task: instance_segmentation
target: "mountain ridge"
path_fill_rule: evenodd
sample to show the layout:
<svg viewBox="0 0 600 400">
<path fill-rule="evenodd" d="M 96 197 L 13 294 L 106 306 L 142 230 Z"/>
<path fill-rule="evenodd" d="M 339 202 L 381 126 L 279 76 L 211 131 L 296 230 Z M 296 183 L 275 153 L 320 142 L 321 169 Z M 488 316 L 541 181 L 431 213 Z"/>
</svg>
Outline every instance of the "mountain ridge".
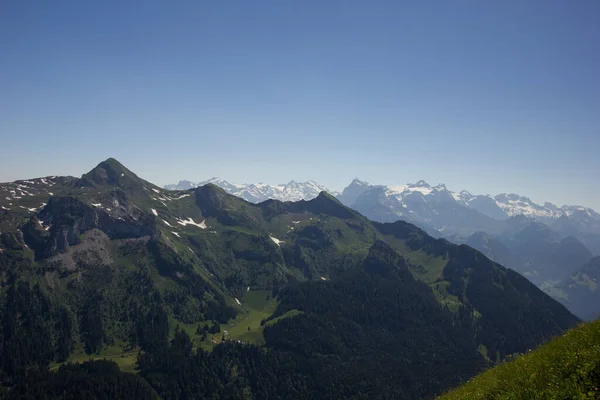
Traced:
<svg viewBox="0 0 600 400">
<path fill-rule="evenodd" d="M 560 208 L 549 202 L 539 205 L 527 197 L 515 194 L 475 195 L 465 190 L 458 192 L 450 191 L 443 183 L 433 186 L 423 180 L 407 185 L 372 185 L 356 177 L 343 191 L 335 196 L 343 204 L 378 222 L 391 222 L 403 220 L 419 226 L 432 236 L 446 238 L 457 244 L 469 244 L 496 261 L 521 273 L 545 290 L 555 285 L 593 256 L 600 255 L 600 215 L 590 208 L 575 206 L 564 206 Z M 224 188 L 226 192 L 244 197 L 242 193 L 236 192 L 238 185 L 233 185 L 214 177 L 211 182 Z M 256 198 L 245 196 L 246 200 L 256 203 Z M 313 191 L 306 199 L 318 196 Z M 277 197 L 266 192 L 262 197 Z M 554 296 L 558 291 L 548 290 Z M 564 297 L 558 296 L 559 300 L 565 302 Z"/>
<path fill-rule="evenodd" d="M 494 219 L 506 219 L 519 215 L 525 215 L 548 223 L 563 217 L 576 219 L 581 223 L 591 223 L 595 224 L 590 229 L 600 232 L 600 214 L 591 208 L 578 205 L 564 205 L 559 207 L 548 201 L 541 205 L 534 202 L 528 197 L 512 193 L 501 193 L 494 196 L 490 195 L 475 195 L 466 190 L 455 192 L 448 190 L 444 183 L 433 186 L 422 180 L 412 184 L 398 185 L 372 185 L 356 177 L 341 193 L 332 192 L 314 181 L 301 182 L 291 181 L 287 184 L 280 185 L 252 184 L 232 184 L 219 178 L 214 177 L 208 180 L 196 183 L 189 181 L 181 181 L 177 184 L 164 185 L 163 189 L 174 190 L 184 190 L 212 183 L 224 188 L 227 192 L 252 202 L 259 202 L 271 198 L 284 201 L 307 200 L 318 195 L 319 191 L 327 191 L 340 199 L 344 205 L 352 206 L 360 194 L 369 188 L 375 187 L 382 188 L 388 198 L 394 197 L 398 200 L 401 208 L 405 197 L 419 192 L 425 200 L 433 200 L 438 202 L 451 201 L 450 196 L 460 205 L 470 208 Z M 285 194 L 285 187 L 295 185 L 301 189 L 295 193 Z M 402 210 L 393 210 L 402 216 Z"/>
<path fill-rule="evenodd" d="M 233 184 L 219 178 L 215 177 L 208 180 L 197 182 L 185 181 L 181 181 L 177 184 L 172 184 L 163 186 L 164 189 L 171 190 L 184 190 L 196 188 L 210 183 L 221 187 L 229 193 L 253 203 L 258 203 L 270 199 L 285 201 L 290 201 L 309 200 L 317 196 L 320 192 L 324 191 L 331 192 L 326 188 L 313 181 L 299 182 L 292 180 L 285 184 L 271 185 L 262 183 L 240 184 Z"/>
</svg>

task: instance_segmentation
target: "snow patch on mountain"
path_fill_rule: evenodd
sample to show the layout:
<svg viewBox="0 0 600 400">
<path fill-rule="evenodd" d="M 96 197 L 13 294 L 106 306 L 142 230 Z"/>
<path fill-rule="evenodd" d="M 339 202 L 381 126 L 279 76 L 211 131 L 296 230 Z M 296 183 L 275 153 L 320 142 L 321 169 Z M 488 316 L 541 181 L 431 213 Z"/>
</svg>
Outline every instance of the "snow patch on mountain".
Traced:
<svg viewBox="0 0 600 400">
<path fill-rule="evenodd" d="M 206 229 L 207 227 L 205 220 L 199 223 L 196 223 L 191 217 L 186 220 L 181 219 L 177 219 L 177 223 L 184 226 L 188 225 L 192 225 L 198 227 L 202 229 Z"/>
<path fill-rule="evenodd" d="M 285 243 L 284 242 L 272 236 L 269 236 L 272 241 L 279 246 L 280 246 L 281 243 Z"/>
</svg>

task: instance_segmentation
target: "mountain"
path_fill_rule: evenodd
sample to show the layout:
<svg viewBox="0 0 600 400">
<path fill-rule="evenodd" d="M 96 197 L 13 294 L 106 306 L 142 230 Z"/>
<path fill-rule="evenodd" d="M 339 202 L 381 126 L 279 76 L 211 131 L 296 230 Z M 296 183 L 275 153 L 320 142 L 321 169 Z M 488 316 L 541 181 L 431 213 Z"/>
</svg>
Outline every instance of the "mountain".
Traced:
<svg viewBox="0 0 600 400">
<path fill-rule="evenodd" d="M 549 224 L 552 228 L 552 229 L 564 236 L 575 236 L 585 244 L 595 256 L 600 255 L 600 225 L 600 218 L 598 218 L 593 210 L 587 209 L 583 212 L 581 207 L 580 210 L 576 210 L 576 212 L 569 215 L 564 215 Z"/>
<path fill-rule="evenodd" d="M 532 348 L 579 322 L 568 310 L 518 274 L 495 263 L 476 250 L 431 237 L 426 232 L 407 222 L 379 223 L 371 221 L 324 191 L 311 200 L 247 202 L 212 183 L 188 190 L 169 191 L 149 183 L 113 159 L 108 159 L 81 177 L 50 177 L 0 184 L 0 298 L 0 383 L 13 387 L 22 380 L 36 387 L 30 371 L 46 371 L 49 364 L 98 357 L 113 358 L 126 369 L 139 368 L 139 373 L 162 398 L 199 397 L 240 398 L 243 393 L 259 398 L 378 397 L 387 392 L 398 398 L 426 398 L 470 376 L 485 365 L 497 363 L 509 354 Z"/>
<path fill-rule="evenodd" d="M 545 203 L 545 205 L 541 206 L 535 203 L 529 198 L 515 194 L 500 194 L 494 197 L 494 199 L 499 208 L 501 208 L 509 217 L 521 215 L 543 220 L 551 220 L 566 214 L 565 210 L 562 210 L 550 203 Z"/>
<path fill-rule="evenodd" d="M 600 255 L 600 214 L 589 208 L 578 206 L 568 206 L 558 207 L 548 202 L 543 205 L 536 204 L 529 198 L 515 194 L 483 195 L 475 195 L 464 190 L 457 192 L 449 191 L 444 184 L 433 186 L 422 180 L 413 184 L 391 186 L 373 185 L 356 178 L 339 194 L 333 193 L 344 205 L 354 208 L 369 218 L 381 222 L 392 222 L 399 219 L 416 224 L 435 237 L 458 238 L 461 243 L 469 236 L 477 232 L 495 235 L 503 231 L 504 226 L 501 222 L 513 217 L 524 216 L 544 223 L 564 237 L 572 236 L 578 239 L 596 255 Z M 309 200 L 316 197 L 321 190 L 332 193 L 322 186 L 312 181 L 300 183 L 292 181 L 285 185 L 246 184 L 240 185 L 227 182 L 218 178 L 213 178 L 207 181 L 199 182 L 181 181 L 176 185 L 166 185 L 165 188 L 171 190 L 186 190 L 211 183 L 222 188 L 227 192 L 251 202 L 256 203 L 271 199 L 287 201 Z"/>
<path fill-rule="evenodd" d="M 464 190 L 454 196 L 459 203 L 484 215 L 497 220 L 506 220 L 509 216 L 505 210 L 499 204 L 495 198 L 485 195 L 473 195 Z"/>
<path fill-rule="evenodd" d="M 490 259 L 504 266 L 511 268 L 514 266 L 513 257 L 508 247 L 501 241 L 483 232 L 476 232 L 468 237 L 465 242 L 469 246 L 481 252 Z"/>
<path fill-rule="evenodd" d="M 367 182 L 359 180 L 360 179 L 356 178 L 350 183 L 350 185 L 345 188 L 342 193 L 341 193 L 336 197 L 344 204 L 348 204 L 352 205 L 355 203 L 357 198 L 367 190 L 368 190 L 370 186 Z"/>
<path fill-rule="evenodd" d="M 482 373 L 460 387 L 440 397 L 440 400 L 473 400 L 496 399 L 597 399 L 600 385 L 600 359 L 597 352 L 600 347 L 600 320 L 576 328 L 537 349 L 522 355 L 515 355 L 511 361 Z"/>
<path fill-rule="evenodd" d="M 192 189 L 199 186 L 198 184 L 187 180 L 182 180 L 175 184 L 170 184 L 163 186 L 164 189 L 171 190 L 185 190 Z"/>
<path fill-rule="evenodd" d="M 477 232 L 465 239 L 457 238 L 452 238 L 455 242 L 465 243 L 480 251 L 493 260 L 522 274 L 542 288 L 546 288 L 560 282 L 593 257 L 593 255 L 582 242 L 572 236 L 563 237 L 544 224 L 528 217 L 518 215 L 504 221 L 504 225 L 501 232 L 494 235 L 490 235 L 484 232 Z"/>
<path fill-rule="evenodd" d="M 416 224 L 432 234 L 448 235 L 457 234 L 467 236 L 477 231 L 496 231 L 501 224 L 496 220 L 464 205 L 460 200 L 460 196 L 450 191 L 442 184 L 433 187 L 424 181 L 400 186 L 374 186 L 355 180 L 338 197 L 344 204 L 357 210 L 369 218 L 382 222 L 391 222 L 400 219 Z"/>
<path fill-rule="evenodd" d="M 585 319 L 590 320 L 600 317 L 600 311 L 598 305 L 600 302 L 600 257 L 595 257 L 558 284 L 548 289 L 547 291 L 575 313 Z"/>
<path fill-rule="evenodd" d="M 466 237 L 478 231 L 494 234 L 501 230 L 503 225 L 498 222 L 517 216 L 525 216 L 546 223 L 565 236 L 572 235 L 583 241 L 586 235 L 600 235 L 600 214 L 589 208 L 578 206 L 567 206 L 559 207 L 547 202 L 543 205 L 536 204 L 529 198 L 515 194 L 483 195 L 474 195 L 464 190 L 457 192 L 449 191 L 443 183 L 433 187 L 423 180 L 413 184 L 391 186 L 371 185 L 366 182 L 356 179 L 337 197 L 343 204 L 355 208 L 359 207 L 367 211 L 366 216 L 375 220 L 384 221 L 403 219 L 442 232 L 444 236 L 458 235 Z M 587 238 L 595 246 L 600 245 L 596 238 Z M 369 190 L 376 190 L 380 194 L 373 196 Z M 377 210 L 369 215 L 368 210 Z"/>
<path fill-rule="evenodd" d="M 600 315 L 600 302 L 594 301 L 589 301 L 590 294 L 594 292 L 593 287 L 581 281 L 587 282 L 586 273 L 580 271 L 582 266 L 590 261 L 593 255 L 581 241 L 572 236 L 563 237 L 542 223 L 527 217 L 519 215 L 506 220 L 503 232 L 494 236 L 481 232 L 477 232 L 465 239 L 459 238 L 451 238 L 454 242 L 465 243 L 480 251 L 491 259 L 522 274 L 539 287 L 566 306 L 573 313 L 583 319 L 589 319 L 595 315 Z"/>
<path fill-rule="evenodd" d="M 257 203 L 271 199 L 283 201 L 290 201 L 309 200 L 315 198 L 320 192 L 325 191 L 329 192 L 326 188 L 313 181 L 303 182 L 290 181 L 286 184 L 276 185 L 270 185 L 261 183 L 255 184 L 233 184 L 218 178 L 212 178 L 208 180 L 196 183 L 188 181 L 181 181 L 177 184 L 164 185 L 164 188 L 168 190 L 186 190 L 206 185 L 207 184 L 213 184 L 223 189 L 228 193 L 236 196 L 253 203 Z"/>
<path fill-rule="evenodd" d="M 525 197 L 514 194 L 501 194 L 494 197 L 487 195 L 474 195 L 464 190 L 457 193 L 449 190 L 442 184 L 433 186 L 424 181 L 398 186 L 371 185 L 356 178 L 337 198 L 346 205 L 353 208 L 374 221 L 387 222 L 402 220 L 415 224 L 432 236 L 444 238 L 458 244 L 467 244 L 494 260 L 520 273 L 545 290 L 564 280 L 600 251 L 600 215 L 591 209 L 579 206 L 564 206 L 560 208 L 550 203 L 539 205 Z M 548 291 L 554 295 L 556 291 Z"/>
</svg>

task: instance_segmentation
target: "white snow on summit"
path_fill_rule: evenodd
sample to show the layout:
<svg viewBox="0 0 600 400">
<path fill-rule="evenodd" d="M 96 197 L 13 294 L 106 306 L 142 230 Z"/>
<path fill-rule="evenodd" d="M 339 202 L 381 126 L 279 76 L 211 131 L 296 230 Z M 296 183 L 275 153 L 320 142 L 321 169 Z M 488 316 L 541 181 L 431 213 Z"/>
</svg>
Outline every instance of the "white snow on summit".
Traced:
<svg viewBox="0 0 600 400">
<path fill-rule="evenodd" d="M 553 209 L 547 206 L 542 206 L 535 203 L 528 198 L 514 194 L 501 194 L 494 197 L 497 205 L 509 216 L 523 215 L 535 218 L 548 218 L 555 219 L 565 214 L 564 210 L 557 209 Z"/>
</svg>

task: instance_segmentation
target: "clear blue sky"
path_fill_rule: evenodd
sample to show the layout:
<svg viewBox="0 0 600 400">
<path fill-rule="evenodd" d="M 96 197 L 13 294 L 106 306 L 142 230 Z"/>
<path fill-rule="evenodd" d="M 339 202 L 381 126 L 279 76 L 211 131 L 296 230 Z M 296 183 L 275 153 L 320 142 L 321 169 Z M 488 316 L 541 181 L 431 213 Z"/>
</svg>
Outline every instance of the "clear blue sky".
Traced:
<svg viewBox="0 0 600 400">
<path fill-rule="evenodd" d="M 56 174 L 81 175 L 102 160 L 113 156 L 143 177 L 160 185 L 184 179 L 201 180 L 216 176 L 235 182 L 279 182 L 313 179 L 333 189 L 341 189 L 355 177 L 382 184 L 414 182 L 421 179 L 476 193 L 517 192 L 538 201 L 587 205 L 600 209 L 600 2 L 596 0 L 410 1 L 323 0 L 281 1 L 47 1 L 7 0 L 0 3 L 0 181 Z"/>
</svg>

